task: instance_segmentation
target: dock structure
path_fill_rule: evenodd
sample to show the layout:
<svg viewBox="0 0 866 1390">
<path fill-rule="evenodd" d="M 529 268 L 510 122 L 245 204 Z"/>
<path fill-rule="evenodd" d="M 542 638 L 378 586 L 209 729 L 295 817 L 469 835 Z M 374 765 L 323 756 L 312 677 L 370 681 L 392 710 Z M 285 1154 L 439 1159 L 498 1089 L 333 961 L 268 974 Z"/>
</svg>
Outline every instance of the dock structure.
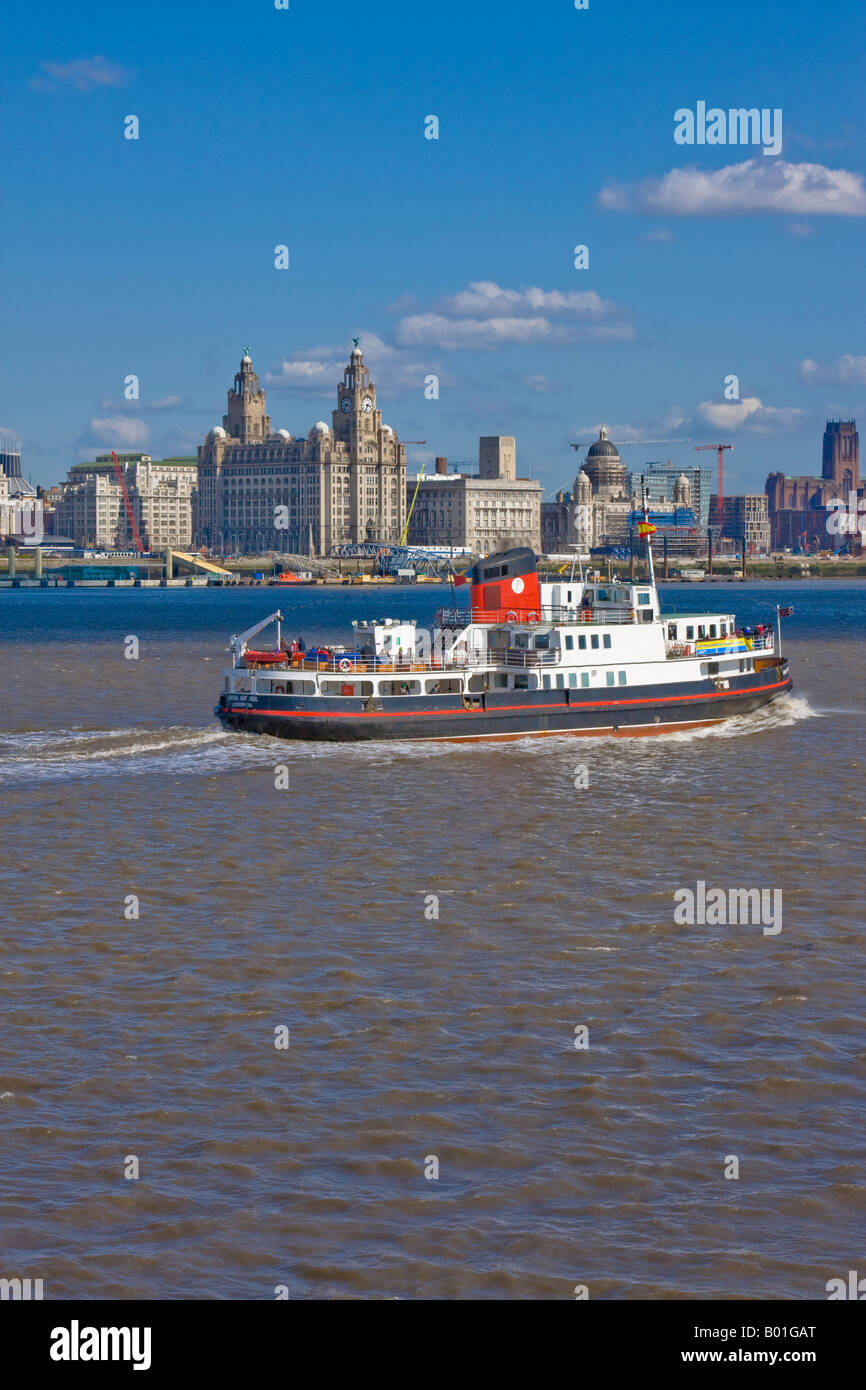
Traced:
<svg viewBox="0 0 866 1390">
<path fill-rule="evenodd" d="M 233 577 L 232 572 L 196 554 L 174 550 L 166 550 L 166 578 L 170 579 L 174 577 L 173 571 L 174 563 L 184 568 L 197 569 L 207 574 L 223 577 Z"/>
</svg>

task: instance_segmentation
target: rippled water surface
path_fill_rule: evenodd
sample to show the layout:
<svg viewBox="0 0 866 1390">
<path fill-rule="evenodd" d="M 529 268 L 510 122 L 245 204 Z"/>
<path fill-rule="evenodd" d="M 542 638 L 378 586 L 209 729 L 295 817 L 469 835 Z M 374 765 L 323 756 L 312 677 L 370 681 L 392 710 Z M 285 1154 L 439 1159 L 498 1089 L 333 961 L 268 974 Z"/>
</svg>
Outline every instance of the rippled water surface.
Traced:
<svg viewBox="0 0 866 1390">
<path fill-rule="evenodd" d="M 498 745 L 314 745 L 223 733 L 212 717 L 228 636 L 270 611 L 267 590 L 9 591 L 0 594 L 3 948 L 0 957 L 1 1275 L 43 1277 L 46 1298 L 271 1298 L 280 1283 L 296 1298 L 570 1298 L 579 1282 L 596 1298 L 823 1298 L 826 1281 L 862 1264 L 864 1217 L 864 732 L 866 585 L 723 586 L 670 589 L 668 606 L 736 608 L 742 621 L 766 618 L 779 598 L 796 606 L 785 632 L 796 690 L 769 709 L 710 730 L 639 740 L 549 739 Z M 411 614 L 428 624 L 442 591 L 293 593 L 289 633 L 335 639 L 354 616 Z M 674 924 L 674 892 L 696 884 L 783 890 L 783 929 Z M 140 660 L 125 661 L 123 639 L 140 638 Z M 139 1158 L 139 1180 L 123 1178 L 128 1155 Z M 739 1180 L 724 1179 L 727 1156 L 739 1158 Z M 124 918 L 129 894 L 140 899 L 138 920 Z M 574 1048 L 577 1026 L 589 1028 L 589 1048 Z M 289 790 L 275 789 L 277 766 L 288 768 Z M 273 1046 L 280 1025 L 290 1029 L 288 1050 Z"/>
</svg>

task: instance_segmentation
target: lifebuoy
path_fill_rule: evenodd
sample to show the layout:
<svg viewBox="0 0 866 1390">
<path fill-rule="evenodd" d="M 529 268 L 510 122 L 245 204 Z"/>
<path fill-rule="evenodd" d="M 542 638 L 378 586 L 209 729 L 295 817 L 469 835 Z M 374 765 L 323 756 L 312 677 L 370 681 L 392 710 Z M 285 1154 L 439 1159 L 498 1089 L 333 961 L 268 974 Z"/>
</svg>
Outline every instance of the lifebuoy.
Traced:
<svg viewBox="0 0 866 1390">
<path fill-rule="evenodd" d="M 342 671 L 349 671 L 353 669 L 353 664 L 351 660 L 347 658 L 342 658 L 339 663 L 339 669 Z"/>
<path fill-rule="evenodd" d="M 282 684 L 278 684 L 273 687 L 273 693 L 278 694 L 285 694 L 285 688 Z"/>
<path fill-rule="evenodd" d="M 506 622 L 517 622 L 517 615 L 514 610 L 510 610 L 506 615 Z"/>
<path fill-rule="evenodd" d="M 536 622 L 540 621 L 538 612 L 534 611 L 529 613 L 528 617 L 528 621 L 532 622 Z"/>
</svg>

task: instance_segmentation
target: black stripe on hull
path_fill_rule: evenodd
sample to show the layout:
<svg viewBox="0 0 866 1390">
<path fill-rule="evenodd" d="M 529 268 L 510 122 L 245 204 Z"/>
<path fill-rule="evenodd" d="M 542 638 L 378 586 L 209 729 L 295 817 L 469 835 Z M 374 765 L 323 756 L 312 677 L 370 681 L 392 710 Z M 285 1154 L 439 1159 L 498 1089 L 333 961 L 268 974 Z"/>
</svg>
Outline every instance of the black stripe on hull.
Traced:
<svg viewBox="0 0 866 1390">
<path fill-rule="evenodd" d="M 408 713 L 399 715 L 354 713 L 340 716 L 330 713 L 260 712 L 252 708 L 216 710 L 225 727 L 290 739 L 346 742 L 392 740 L 470 740 L 564 734 L 605 734 L 647 736 L 680 727 L 717 723 L 734 716 L 750 713 L 792 689 L 792 680 L 779 681 L 777 670 L 765 689 L 755 689 L 756 675 L 750 673 L 748 693 L 738 694 L 733 690 L 710 695 L 697 694 L 679 699 L 635 695 L 630 703 L 601 702 L 591 706 L 565 703 L 560 707 L 496 708 Z M 538 692 L 548 696 L 559 692 Z"/>
</svg>

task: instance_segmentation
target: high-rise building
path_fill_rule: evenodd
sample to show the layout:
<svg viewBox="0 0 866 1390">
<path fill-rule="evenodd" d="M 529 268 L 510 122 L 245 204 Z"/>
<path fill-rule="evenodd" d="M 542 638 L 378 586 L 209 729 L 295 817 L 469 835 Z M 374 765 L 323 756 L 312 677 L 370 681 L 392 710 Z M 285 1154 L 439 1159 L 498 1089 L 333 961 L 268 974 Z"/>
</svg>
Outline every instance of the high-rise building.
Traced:
<svg viewBox="0 0 866 1390">
<path fill-rule="evenodd" d="M 447 471 L 447 460 L 438 458 L 434 475 L 407 477 L 407 499 L 412 509 L 408 531 L 408 544 L 461 548 L 482 555 L 513 546 L 528 546 L 537 552 L 541 551 L 541 484 L 531 479 L 516 477 L 516 440 L 509 435 L 479 439 L 479 475 Z"/>
<path fill-rule="evenodd" d="M 378 409 L 376 388 L 357 342 L 337 388 L 337 402 L 330 425 L 321 420 L 302 438 L 295 438 L 284 428 L 272 433 L 264 393 L 247 352 L 228 394 L 228 409 L 222 425 L 211 430 L 198 452 L 198 502 L 196 541 L 220 548 L 256 553 L 268 549 L 327 555 L 334 544 L 363 541 L 399 542 L 406 516 L 405 448 Z"/>
<path fill-rule="evenodd" d="M 631 492 L 640 497 L 642 476 L 649 495 L 650 506 L 671 505 L 675 499 L 675 490 L 681 478 L 685 477 L 689 485 L 689 504 L 694 512 L 697 526 L 702 533 L 706 532 L 709 523 L 710 501 L 713 474 L 711 469 L 692 466 L 684 468 L 658 462 L 645 464 L 642 469 L 631 473 Z"/>
<path fill-rule="evenodd" d="M 769 553 L 771 537 L 767 495 L 762 494 L 724 495 L 720 509 L 718 495 L 714 494 L 711 499 L 709 524 L 714 533 L 719 532 L 722 537 L 740 544 L 745 539 L 746 553 L 761 555 Z"/>
<path fill-rule="evenodd" d="M 144 548 L 151 551 L 167 548 L 187 549 L 192 541 L 196 464 L 192 458 L 154 460 L 147 454 L 124 453 L 117 456 L 126 490 Z M 57 532 L 72 537 L 79 546 L 128 549 L 134 545 L 134 536 L 111 454 L 72 466 L 56 507 L 54 524 Z"/>
</svg>

